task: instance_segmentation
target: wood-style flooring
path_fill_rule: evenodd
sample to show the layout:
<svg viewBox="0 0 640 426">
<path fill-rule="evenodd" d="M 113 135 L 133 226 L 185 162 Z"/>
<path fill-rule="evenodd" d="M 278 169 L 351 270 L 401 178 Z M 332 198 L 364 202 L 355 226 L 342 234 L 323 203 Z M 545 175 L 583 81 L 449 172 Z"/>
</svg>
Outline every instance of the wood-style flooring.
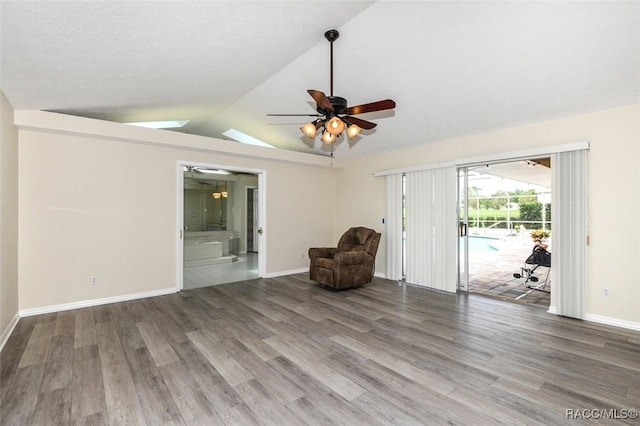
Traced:
<svg viewBox="0 0 640 426">
<path fill-rule="evenodd" d="M 622 409 L 640 409 L 640 333 L 551 315 L 541 308 L 471 295 L 446 294 L 379 279 L 359 289 L 337 292 L 318 287 L 301 274 L 184 291 L 177 294 L 22 318 L 0 354 L 0 423 L 4 425 L 103 424 L 157 425 L 170 424 L 222 425 L 276 424 L 409 425 L 587 424 L 639 424 Z M 626 418 L 603 421 L 567 419 L 567 410 L 618 409 L 607 413 Z"/>
</svg>

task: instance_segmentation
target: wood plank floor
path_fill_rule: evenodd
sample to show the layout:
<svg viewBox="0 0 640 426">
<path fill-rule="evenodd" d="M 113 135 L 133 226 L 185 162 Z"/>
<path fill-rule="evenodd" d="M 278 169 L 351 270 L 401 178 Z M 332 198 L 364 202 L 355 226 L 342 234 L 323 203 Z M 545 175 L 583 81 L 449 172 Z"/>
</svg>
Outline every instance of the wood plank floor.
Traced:
<svg viewBox="0 0 640 426">
<path fill-rule="evenodd" d="M 566 409 L 618 409 L 618 417 L 624 417 L 622 409 L 640 409 L 640 333 L 551 315 L 537 307 L 508 303 L 476 295 L 450 295 L 379 279 L 361 289 L 337 292 L 320 288 L 301 274 L 184 291 L 171 295 L 38 316 L 22 318 L 0 354 L 0 423 L 4 425 L 101 424 L 161 425 L 168 424 L 226 425 L 277 424 L 408 425 L 595 424 L 594 420 L 566 419 Z M 638 419 L 622 418 L 597 424 L 638 424 Z"/>
</svg>

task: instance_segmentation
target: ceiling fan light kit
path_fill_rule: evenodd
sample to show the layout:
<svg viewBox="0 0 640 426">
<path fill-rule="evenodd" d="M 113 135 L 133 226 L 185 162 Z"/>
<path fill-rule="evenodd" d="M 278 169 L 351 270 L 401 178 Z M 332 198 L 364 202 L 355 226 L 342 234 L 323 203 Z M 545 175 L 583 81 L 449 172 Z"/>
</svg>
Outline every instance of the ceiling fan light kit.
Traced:
<svg viewBox="0 0 640 426">
<path fill-rule="evenodd" d="M 316 110 L 318 114 L 268 114 L 268 116 L 307 116 L 320 117 L 311 122 L 304 124 L 300 129 L 305 136 L 312 139 L 317 135 L 318 129 L 323 128 L 321 140 L 326 144 L 333 145 L 345 130 L 348 138 L 352 139 L 359 135 L 363 129 L 369 130 L 375 128 L 377 124 L 352 116 L 358 114 L 393 109 L 396 105 L 393 100 L 387 99 L 365 104 L 349 107 L 346 98 L 333 95 L 333 42 L 339 38 L 339 31 L 332 29 L 325 32 L 324 36 L 330 43 L 330 96 L 326 96 L 323 92 L 311 89 L 307 91 L 316 103 Z M 333 146 L 331 146 L 331 156 L 333 156 Z"/>
</svg>

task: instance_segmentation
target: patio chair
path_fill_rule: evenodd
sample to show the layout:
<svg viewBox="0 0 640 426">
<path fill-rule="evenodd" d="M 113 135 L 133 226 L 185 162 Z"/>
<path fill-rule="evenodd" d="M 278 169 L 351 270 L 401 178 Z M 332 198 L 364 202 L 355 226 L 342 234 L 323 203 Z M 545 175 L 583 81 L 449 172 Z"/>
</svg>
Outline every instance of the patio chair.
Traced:
<svg viewBox="0 0 640 426">
<path fill-rule="evenodd" d="M 546 288 L 549 278 L 551 267 L 551 254 L 544 246 L 539 243 L 536 243 L 533 248 L 532 252 L 525 261 L 525 265 L 521 268 L 521 272 L 513 274 L 514 278 L 525 278 L 523 285 L 528 288 L 546 292 L 550 292 L 550 290 Z M 539 267 L 546 268 L 546 275 L 544 281 L 540 284 L 529 284 L 532 283 L 539 283 L 539 278 L 535 274 Z"/>
</svg>

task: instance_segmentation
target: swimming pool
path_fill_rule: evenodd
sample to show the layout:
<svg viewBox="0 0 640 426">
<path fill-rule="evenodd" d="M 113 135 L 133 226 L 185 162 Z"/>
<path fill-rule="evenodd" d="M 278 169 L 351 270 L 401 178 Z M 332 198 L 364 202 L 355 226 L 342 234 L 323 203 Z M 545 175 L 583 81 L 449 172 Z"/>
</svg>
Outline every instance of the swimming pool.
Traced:
<svg viewBox="0 0 640 426">
<path fill-rule="evenodd" d="M 495 252 L 499 250 L 495 247 L 495 243 L 499 238 L 477 236 L 468 236 L 469 246 L 469 252 Z"/>
</svg>

